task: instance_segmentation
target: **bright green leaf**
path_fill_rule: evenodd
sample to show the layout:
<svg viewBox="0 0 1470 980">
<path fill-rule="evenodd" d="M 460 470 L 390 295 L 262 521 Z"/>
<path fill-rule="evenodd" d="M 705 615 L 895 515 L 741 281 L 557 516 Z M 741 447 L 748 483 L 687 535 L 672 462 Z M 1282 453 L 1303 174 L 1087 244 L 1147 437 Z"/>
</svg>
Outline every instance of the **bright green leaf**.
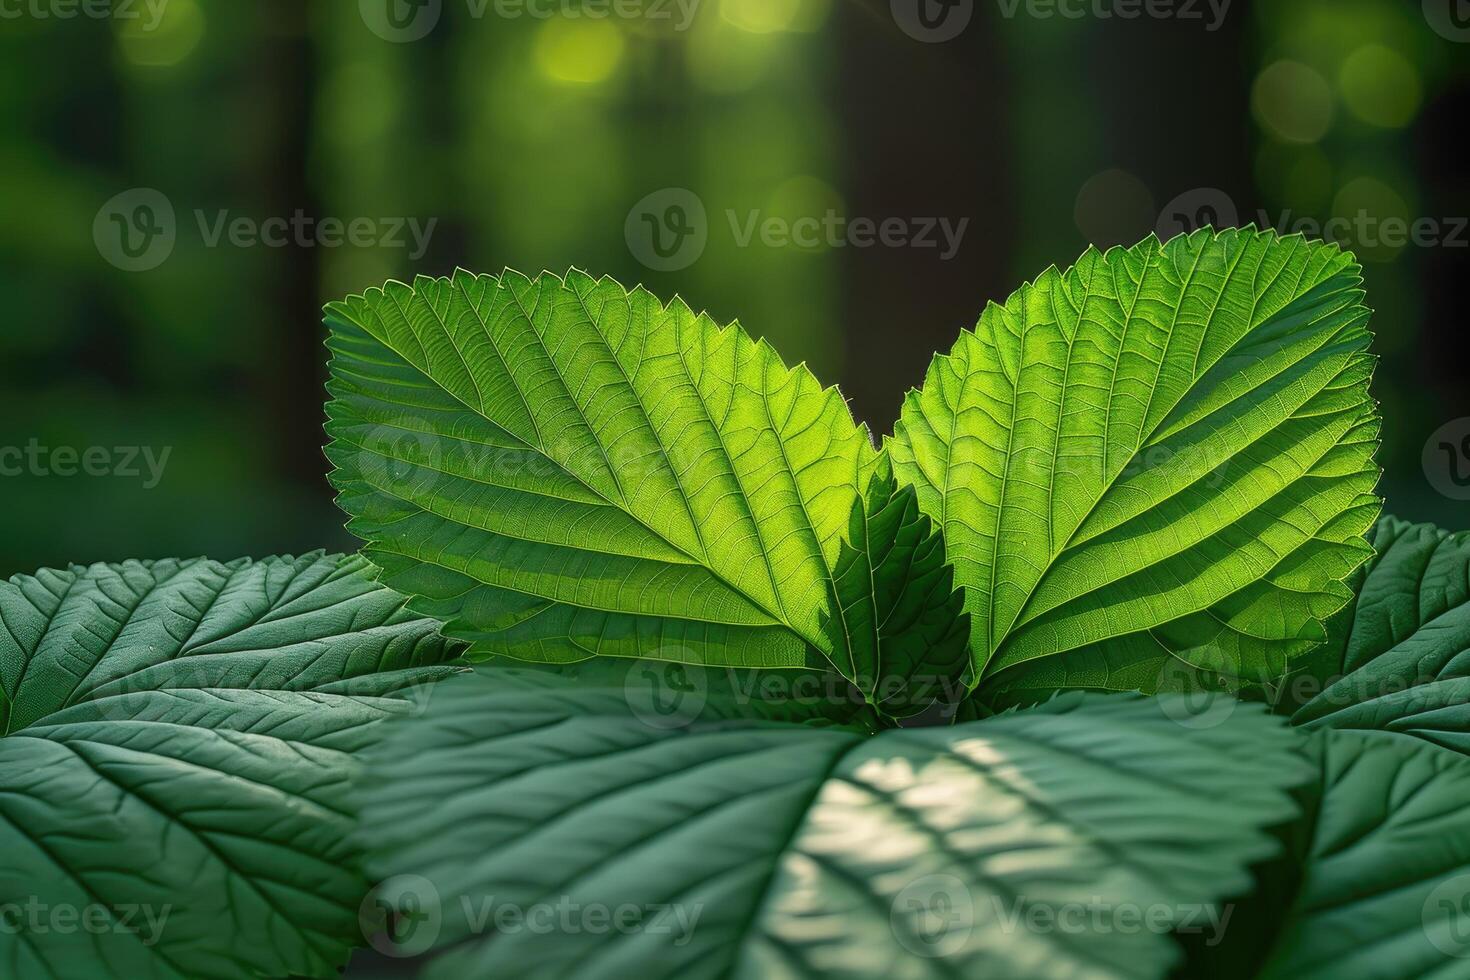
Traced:
<svg viewBox="0 0 1470 980">
<path fill-rule="evenodd" d="M 1296 814 L 1285 789 L 1310 777 L 1290 729 L 1255 706 L 1239 706 L 1209 726 L 1180 725 L 1188 712 L 1180 697 L 1069 694 L 1037 708 L 960 726 L 891 730 L 875 735 L 754 720 L 738 705 L 711 701 L 700 723 L 674 727 L 649 723 L 649 693 L 625 686 L 601 689 L 530 671 L 486 670 L 436 687 L 425 717 L 394 729 L 363 783 L 361 806 L 369 869 L 383 883 L 374 896 L 386 909 L 417 910 L 399 937 L 410 949 L 439 948 L 429 978 L 517 975 L 530 963 L 550 977 L 669 977 L 1162 977 L 1178 957 L 1169 930 L 1211 920 L 1214 900 L 1249 888 L 1248 866 L 1274 852 L 1265 828 Z M 592 927 L 616 913 L 625 927 Z M 549 914 L 559 924 L 553 933 L 538 927 Z"/>
<path fill-rule="evenodd" d="M 875 603 L 837 588 L 845 544 L 877 457 L 866 428 L 856 425 L 837 390 L 822 388 L 805 367 L 787 368 L 769 346 L 686 307 L 581 274 L 489 277 L 459 272 L 451 279 L 419 278 L 412 287 L 395 283 L 328 307 L 333 355 L 329 432 L 340 502 L 388 585 L 415 597 L 413 608 L 447 621 L 446 633 L 470 642 L 474 656 L 504 654 L 527 660 L 570 663 L 597 655 L 641 657 L 717 666 L 790 668 L 829 664 L 854 681 L 873 658 L 870 625 L 847 623 L 848 609 Z M 874 581 L 872 594 L 905 596 L 900 616 L 909 615 L 910 596 L 938 581 L 927 563 L 921 585 Z M 911 617 L 924 634 L 948 635 L 940 606 Z M 899 529 L 906 538 L 924 533 L 907 519 Z"/>
<path fill-rule="evenodd" d="M 370 580 L 366 561 L 317 556 L 256 562 L 162 561 L 44 571 L 0 584 L 0 854 L 0 899 L 8 919 L 0 932 L 0 976 L 188 979 L 333 975 L 361 938 L 357 911 L 365 893 L 344 800 L 357 752 L 376 738 L 377 721 L 410 706 L 394 693 L 445 675 L 454 652 L 430 622 L 405 612 L 403 600 Z"/>
<path fill-rule="evenodd" d="M 920 391 L 910 392 L 890 446 L 897 476 L 916 487 L 922 508 L 939 524 L 971 617 L 971 648 L 984 692 L 994 701 L 1033 700 L 1061 687 L 1156 690 L 1197 685 L 1239 687 L 1278 679 L 1325 637 L 1322 622 L 1351 598 L 1343 581 L 1370 552 L 1361 537 L 1377 515 L 1375 450 L 1380 422 L 1367 388 L 1373 365 L 1357 265 L 1337 247 L 1250 230 L 1228 230 L 1087 253 L 1065 273 L 1052 268 L 985 313 L 947 356 L 937 357 Z"/>
</svg>

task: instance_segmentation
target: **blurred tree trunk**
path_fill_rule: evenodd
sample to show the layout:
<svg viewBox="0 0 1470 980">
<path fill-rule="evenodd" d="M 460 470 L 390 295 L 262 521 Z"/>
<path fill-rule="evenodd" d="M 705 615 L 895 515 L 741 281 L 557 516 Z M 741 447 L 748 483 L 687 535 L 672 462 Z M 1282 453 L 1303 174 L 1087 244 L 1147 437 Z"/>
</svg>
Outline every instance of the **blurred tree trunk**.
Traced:
<svg viewBox="0 0 1470 980">
<path fill-rule="evenodd" d="M 1470 387 L 1465 384 L 1465 367 L 1470 361 L 1470 331 L 1466 330 L 1462 285 L 1470 274 L 1470 229 L 1464 225 L 1470 215 L 1470 180 L 1465 173 L 1465 155 L 1462 148 L 1464 119 L 1470 118 L 1470 78 L 1465 78 L 1427 105 L 1416 131 L 1416 165 L 1422 177 L 1422 214 L 1444 220 L 1445 246 L 1424 250 L 1420 280 L 1425 293 L 1424 324 L 1415 353 L 1417 371 L 1435 385 L 1444 421 L 1470 415 Z"/>
<path fill-rule="evenodd" d="M 319 320 L 320 248 L 293 246 L 268 251 L 270 291 L 267 304 L 260 312 L 261 327 L 271 346 L 273 370 L 266 372 L 261 410 L 269 414 L 269 430 L 275 434 L 274 447 L 280 474 L 296 484 L 322 485 L 326 468 L 321 451 L 325 369 L 325 354 Z M 270 107 L 269 124 L 263 128 L 261 205 L 266 215 L 291 218 L 299 211 L 314 221 L 323 218 L 309 178 L 316 67 L 307 6 L 296 0 L 270 0 L 260 22 L 269 26 L 261 40 L 260 70 L 256 78 L 263 89 L 261 104 Z"/>
<path fill-rule="evenodd" d="M 1051 262 L 1065 267 L 1089 244 L 1075 220 L 1079 192 L 1090 178 L 1105 170 L 1123 170 L 1147 187 L 1147 197 L 1118 217 L 1113 243 L 1138 240 L 1155 228 L 1165 203 L 1202 187 L 1225 192 L 1247 222 L 1254 213 L 1249 106 L 1248 12 L 1232 8 L 1214 31 L 1198 20 L 1028 18 L 1024 1 L 1008 19 L 994 0 L 973 0 L 969 22 L 956 38 L 934 44 L 915 40 L 898 27 L 887 0 L 865 0 L 840 9 L 841 113 L 848 145 L 848 216 L 969 219 L 958 255 L 944 262 L 933 249 L 848 249 L 844 269 L 845 314 L 850 338 L 845 384 L 859 414 L 885 432 L 906 387 L 920 383 L 930 350 L 948 350 L 961 328 L 973 325 L 987 300 L 1000 300 Z"/>
<path fill-rule="evenodd" d="M 1251 13 L 1245 3 L 1230 5 L 1214 30 L 1201 21 L 1169 18 L 1098 22 L 1090 33 L 1085 60 L 1078 64 L 1076 83 L 1093 96 L 1091 110 L 1106 120 L 1102 130 L 1109 157 L 1144 178 L 1160 208 L 1181 193 L 1201 188 L 1222 189 L 1237 206 L 1240 224 L 1253 220 L 1257 204 L 1253 173 L 1254 143 L 1250 99 L 1255 67 L 1251 54 Z M 1206 3 L 1194 7 L 1207 21 L 1212 16 Z"/>
<path fill-rule="evenodd" d="M 1010 105 L 995 94 L 1005 89 L 1006 67 L 994 21 L 982 0 L 959 37 L 939 43 L 924 42 L 904 33 L 885 0 L 836 5 L 833 18 L 841 69 L 834 86 L 843 133 L 844 195 L 848 220 L 899 218 L 920 232 L 923 219 L 945 219 L 953 230 L 963 225 L 957 252 L 946 259 L 945 237 L 937 227 L 930 231 L 933 247 L 847 247 L 843 250 L 841 319 L 847 347 L 842 383 L 859 418 L 869 421 L 877 435 L 891 431 L 905 390 L 920 384 L 933 351 L 949 349 L 961 328 L 973 325 L 984 298 L 1001 296 L 1009 288 L 1011 271 L 1006 250 L 1017 226 L 1011 156 L 1004 149 Z"/>
</svg>

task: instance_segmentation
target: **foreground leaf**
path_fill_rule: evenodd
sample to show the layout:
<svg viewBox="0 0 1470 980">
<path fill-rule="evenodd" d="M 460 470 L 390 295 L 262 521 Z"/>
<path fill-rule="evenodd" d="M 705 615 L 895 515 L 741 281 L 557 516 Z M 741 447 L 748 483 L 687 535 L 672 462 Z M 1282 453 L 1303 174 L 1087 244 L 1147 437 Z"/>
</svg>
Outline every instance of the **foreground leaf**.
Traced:
<svg viewBox="0 0 1470 980">
<path fill-rule="evenodd" d="M 414 608 L 447 621 L 446 632 L 471 643 L 473 655 L 505 654 L 527 660 L 566 662 L 597 656 L 641 657 L 718 666 L 788 668 L 830 664 L 854 682 L 871 655 L 870 626 L 846 622 L 848 609 L 874 602 L 837 589 L 843 544 L 878 454 L 835 389 L 823 389 L 805 367 L 787 368 L 769 346 L 674 301 L 666 306 L 640 288 L 629 293 L 609 278 L 457 274 L 451 279 L 418 278 L 412 287 L 397 282 L 328 307 L 333 352 L 329 432 L 340 502 L 388 584 L 415 597 Z M 903 583 L 875 581 L 870 593 L 903 593 Z"/>
<path fill-rule="evenodd" d="M 1393 733 L 1324 732 L 1313 741 L 1323 778 L 1300 855 L 1301 869 L 1295 892 L 1264 891 L 1262 897 L 1284 906 L 1266 916 L 1266 936 L 1275 933 L 1274 943 L 1258 943 L 1252 951 L 1268 951 L 1259 976 L 1273 980 L 1445 980 L 1470 976 L 1470 789 L 1470 758 Z M 1250 949 L 1248 937 L 1234 936 L 1239 948 Z"/>
<path fill-rule="evenodd" d="M 1274 850 L 1263 828 L 1295 814 L 1284 788 L 1307 778 L 1289 729 L 1254 707 L 1240 706 L 1214 727 L 1181 727 L 1182 700 L 1076 694 L 1027 711 L 954 727 L 892 730 L 874 736 L 749 719 L 738 705 L 710 703 L 701 723 L 675 729 L 649 723 L 640 691 L 572 685 L 546 674 L 493 669 L 441 685 L 425 717 L 394 729 L 364 781 L 360 804 L 370 872 L 384 881 L 375 898 L 387 909 L 419 910 L 404 943 L 443 950 L 429 976 L 723 977 L 1162 976 L 1177 957 L 1168 930 L 1208 920 L 1212 900 L 1249 888 L 1246 867 Z M 1087 929 L 1094 906 L 1100 916 L 1128 916 L 1128 927 Z"/>
<path fill-rule="evenodd" d="M 1343 581 L 1370 552 L 1361 537 L 1377 514 L 1375 452 L 1379 422 L 1367 389 L 1372 367 L 1358 266 L 1336 247 L 1252 230 L 1228 230 L 1087 253 L 1067 272 L 1051 269 L 984 314 L 948 355 L 936 359 L 921 390 L 909 394 L 890 446 L 898 477 L 916 487 L 922 508 L 940 524 L 971 619 L 971 649 L 987 695 L 998 701 L 1032 700 L 1061 687 L 1155 690 L 1206 684 L 1233 688 L 1276 680 L 1325 636 L 1322 622 L 1351 598 Z"/>
<path fill-rule="evenodd" d="M 333 974 L 360 939 L 357 912 L 364 893 L 343 800 L 357 753 L 376 737 L 376 722 L 409 706 L 396 692 L 444 675 L 454 651 L 428 622 L 405 612 L 402 599 L 371 581 L 365 560 L 312 556 L 256 562 L 158 561 L 41 572 L 0 584 L 0 854 L 0 898 L 8 918 L 0 934 L 0 974 L 13 977 L 206 978 Z"/>
<path fill-rule="evenodd" d="M 1312 728 L 1361 729 L 1402 732 L 1470 755 L 1470 533 L 1448 533 L 1434 527 L 1386 518 L 1377 527 L 1372 541 L 1377 553 L 1359 576 L 1356 600 L 1337 630 L 1327 686 L 1295 714 L 1292 722 Z"/>
</svg>

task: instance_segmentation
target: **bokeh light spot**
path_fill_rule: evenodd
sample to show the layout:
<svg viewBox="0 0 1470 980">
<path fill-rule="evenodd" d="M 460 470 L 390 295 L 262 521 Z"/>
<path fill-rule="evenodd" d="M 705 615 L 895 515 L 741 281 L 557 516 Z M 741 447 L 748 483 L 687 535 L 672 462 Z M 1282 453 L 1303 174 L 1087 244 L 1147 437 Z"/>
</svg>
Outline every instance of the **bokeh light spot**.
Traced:
<svg viewBox="0 0 1470 980">
<path fill-rule="evenodd" d="M 1385 128 L 1402 128 L 1412 121 L 1418 111 L 1422 97 L 1422 86 L 1417 69 L 1398 52 L 1379 44 L 1370 44 L 1356 50 L 1344 60 L 1339 73 L 1339 84 L 1343 99 L 1350 111 L 1365 122 Z"/>
<path fill-rule="evenodd" d="M 759 34 L 766 34 L 791 29 L 802 16 L 803 0 L 720 0 L 722 17 L 728 22 L 748 32 Z"/>
<path fill-rule="evenodd" d="M 1256 117 L 1265 128 L 1284 141 L 1299 143 L 1313 143 L 1321 139 L 1330 129 L 1334 112 L 1333 96 L 1327 81 L 1315 70 L 1298 62 L 1283 60 L 1270 65 L 1257 76 L 1252 91 L 1252 104 Z"/>
<path fill-rule="evenodd" d="M 624 54 L 624 41 L 618 27 L 606 20 L 572 19 L 562 17 L 547 21 L 536 36 L 535 61 L 543 73 L 554 80 L 577 84 L 596 84 L 606 81 L 618 68 Z"/>
<path fill-rule="evenodd" d="M 205 32 L 205 16 L 195 0 L 171 0 L 158 8 L 139 4 L 140 17 L 132 18 L 118 18 L 118 42 L 123 57 L 132 64 L 148 67 L 168 67 L 180 63 L 197 48 Z"/>
</svg>

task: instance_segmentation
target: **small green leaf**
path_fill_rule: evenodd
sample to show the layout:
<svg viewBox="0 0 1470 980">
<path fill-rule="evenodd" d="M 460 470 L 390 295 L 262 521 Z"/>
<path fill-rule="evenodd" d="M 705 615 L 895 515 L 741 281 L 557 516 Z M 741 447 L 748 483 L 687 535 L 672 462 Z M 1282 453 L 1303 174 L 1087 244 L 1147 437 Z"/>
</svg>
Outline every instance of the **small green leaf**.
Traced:
<svg viewBox="0 0 1470 980">
<path fill-rule="evenodd" d="M 1323 622 L 1351 598 L 1343 581 L 1370 553 L 1362 537 L 1379 511 L 1374 461 L 1380 422 L 1367 388 L 1373 365 L 1358 266 L 1336 247 L 1252 230 L 1227 230 L 1086 253 L 1065 273 L 1051 267 L 1000 305 L 991 305 L 948 355 L 937 357 L 920 391 L 910 392 L 889 445 L 898 478 L 916 487 L 920 505 L 940 526 L 971 618 L 971 650 L 984 695 L 993 703 L 1030 701 L 1063 687 L 1154 690 L 1210 685 L 1236 688 L 1278 679 L 1325 637 Z"/>
<path fill-rule="evenodd" d="M 963 594 L 954 588 L 952 568 L 946 563 L 942 538 L 920 510 L 912 487 L 899 487 L 885 459 L 871 477 L 865 494 L 854 508 L 847 541 L 843 543 L 834 576 L 843 629 L 852 637 L 851 647 L 856 665 L 855 682 L 882 713 L 895 717 L 908 716 L 932 703 L 958 704 L 968 692 L 968 620 L 963 611 Z"/>
<path fill-rule="evenodd" d="M 1432 526 L 1386 518 L 1378 524 L 1373 539 L 1376 555 L 1359 575 L 1356 600 L 1335 625 L 1327 686 L 1295 714 L 1292 722 L 1312 728 L 1361 729 L 1403 732 L 1470 755 L 1470 533 L 1448 533 Z"/>
<path fill-rule="evenodd" d="M 428 978 L 516 975 L 532 964 L 547 976 L 637 977 L 1162 977 L 1179 956 L 1167 932 L 1249 886 L 1248 866 L 1276 849 L 1264 828 L 1296 815 L 1285 789 L 1309 778 L 1290 729 L 1255 706 L 1235 705 L 1211 726 L 1180 726 L 1183 699 L 1073 693 L 1034 709 L 958 726 L 889 730 L 870 737 L 849 730 L 774 723 L 712 698 L 701 721 L 678 728 L 648 723 L 650 693 L 625 686 L 598 688 L 541 673 L 485 669 L 439 686 L 424 718 L 395 728 L 362 784 L 361 811 L 370 872 L 384 882 L 375 897 L 388 908 L 405 899 L 437 911 L 413 946 L 432 944 L 444 953 L 428 967 Z M 534 925 L 564 911 L 574 918 L 552 934 Z M 616 915 L 621 928 L 588 926 Z M 1091 928 L 1096 913 L 1119 925 Z"/>
<path fill-rule="evenodd" d="M 165 978 L 169 980 L 334 975 L 361 939 L 357 911 L 365 894 L 344 802 L 358 752 L 377 738 L 377 721 L 409 708 L 398 692 L 451 673 L 455 648 L 438 636 L 435 624 L 405 612 L 403 599 L 371 581 L 365 560 L 317 556 L 256 562 L 158 561 L 44 571 L 0 584 L 0 854 L 0 899 L 7 919 L 0 931 L 0 974 L 17 977 Z M 76 928 L 56 928 L 56 913 Z"/>
</svg>

